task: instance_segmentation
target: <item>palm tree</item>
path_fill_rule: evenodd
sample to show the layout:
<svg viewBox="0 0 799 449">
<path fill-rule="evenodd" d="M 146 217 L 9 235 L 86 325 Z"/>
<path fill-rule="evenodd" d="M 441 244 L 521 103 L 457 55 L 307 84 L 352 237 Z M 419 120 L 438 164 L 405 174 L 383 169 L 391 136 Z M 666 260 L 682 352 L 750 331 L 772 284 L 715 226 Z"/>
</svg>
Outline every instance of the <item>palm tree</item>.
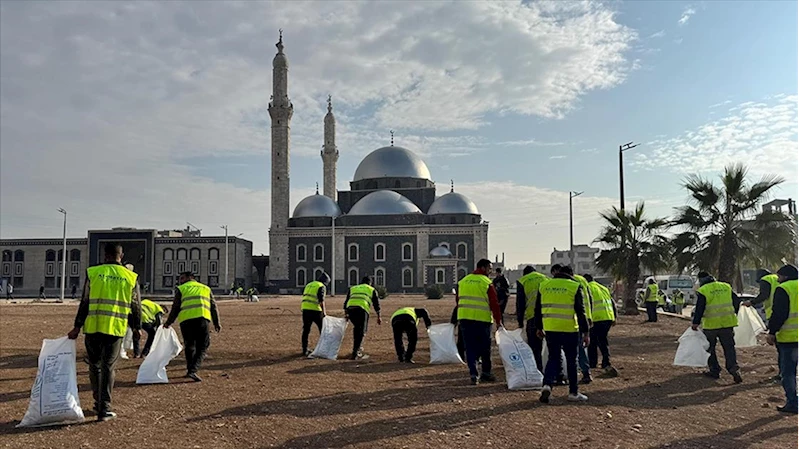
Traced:
<svg viewBox="0 0 799 449">
<path fill-rule="evenodd" d="M 739 273 L 743 262 L 755 263 L 761 267 L 778 265 L 782 259 L 790 257 L 790 248 L 796 246 L 796 236 L 792 218 L 779 211 L 760 212 L 760 206 L 770 195 L 770 191 L 784 181 L 780 176 L 767 175 L 753 184 L 747 180 L 747 168 L 741 164 L 734 164 L 726 167 L 721 177 L 721 186 L 716 186 L 713 182 L 698 175 L 692 175 L 686 178 L 684 186 L 689 192 L 692 205 L 678 208 L 674 224 L 682 227 L 683 231 L 674 238 L 675 257 L 679 268 L 703 269 L 716 273 L 718 280 L 731 283 L 738 281 L 740 287 Z"/>
<path fill-rule="evenodd" d="M 650 269 L 654 272 L 661 271 L 669 265 L 671 250 L 669 239 L 661 234 L 669 228 L 669 222 L 664 218 L 647 219 L 644 215 L 644 202 L 636 205 L 633 211 L 620 210 L 615 208 L 600 214 L 606 223 L 596 241 L 606 247 L 597 258 L 597 266 L 605 272 L 613 274 L 615 278 L 624 280 L 624 314 L 629 315 L 638 315 L 638 310 L 635 298 L 636 286 L 640 276 L 642 267 Z"/>
</svg>

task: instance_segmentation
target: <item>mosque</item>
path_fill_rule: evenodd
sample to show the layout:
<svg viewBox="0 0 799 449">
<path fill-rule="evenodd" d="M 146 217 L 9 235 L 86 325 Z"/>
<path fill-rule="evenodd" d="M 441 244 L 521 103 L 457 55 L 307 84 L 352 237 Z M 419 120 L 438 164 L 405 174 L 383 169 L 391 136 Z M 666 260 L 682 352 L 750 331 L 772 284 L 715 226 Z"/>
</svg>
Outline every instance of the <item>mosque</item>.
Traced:
<svg viewBox="0 0 799 449">
<path fill-rule="evenodd" d="M 273 62 L 273 94 L 268 108 L 271 119 L 271 226 L 269 230 L 269 285 L 278 293 L 296 293 L 323 271 L 330 274 L 334 281 L 331 291 L 341 293 L 365 276 L 372 276 L 375 285 L 385 287 L 388 292 L 422 292 L 425 286 L 437 284 L 448 290 L 473 269 L 477 260 L 487 257 L 488 223 L 483 220 L 475 204 L 451 186 L 448 193 L 437 197 L 436 186 L 424 161 L 410 150 L 393 144 L 374 150 L 360 162 L 350 183 L 350 190 L 336 191 L 336 166 L 339 155 L 335 131 L 336 123 L 330 96 L 324 121 L 323 170 L 323 192 L 304 198 L 289 216 L 290 170 L 290 123 L 294 108 L 288 96 L 288 62 L 281 35 Z"/>
</svg>

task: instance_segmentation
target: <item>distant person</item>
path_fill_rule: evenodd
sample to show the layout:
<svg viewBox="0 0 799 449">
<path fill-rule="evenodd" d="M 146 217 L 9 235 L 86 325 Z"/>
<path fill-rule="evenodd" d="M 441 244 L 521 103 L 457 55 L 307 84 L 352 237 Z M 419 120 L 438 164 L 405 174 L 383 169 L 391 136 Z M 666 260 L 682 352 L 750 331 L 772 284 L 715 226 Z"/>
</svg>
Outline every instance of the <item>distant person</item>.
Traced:
<svg viewBox="0 0 799 449">
<path fill-rule="evenodd" d="M 41 284 L 39 290 L 39 295 L 38 299 L 42 299 L 42 300 L 46 299 L 45 292 L 45 288 L 43 284 Z"/>
<path fill-rule="evenodd" d="M 502 326 L 502 316 L 495 287 L 488 276 L 491 271 L 491 261 L 487 259 L 481 259 L 473 272 L 459 281 L 456 296 L 459 326 L 459 333 L 463 335 L 469 372 L 472 386 L 482 382 L 492 382 L 497 380 L 491 371 L 491 340 L 492 322 L 498 327 Z M 481 360 L 481 374 L 477 368 L 478 360 Z"/>
<path fill-rule="evenodd" d="M 509 298 L 509 283 L 506 277 L 502 273 L 502 268 L 496 268 L 495 272 L 496 272 L 495 276 L 492 282 L 494 286 L 497 293 L 497 298 L 500 306 L 500 310 L 504 318 L 505 312 Z"/>
<path fill-rule="evenodd" d="M 76 299 L 77 291 L 77 285 L 75 284 L 73 284 L 71 288 L 71 299 Z"/>
<path fill-rule="evenodd" d="M 709 370 L 703 374 L 717 380 L 720 376 L 721 369 L 716 354 L 716 343 L 720 343 L 724 353 L 726 369 L 732 376 L 735 383 L 741 383 L 742 379 L 737 361 L 734 337 L 734 329 L 738 324 L 737 314 L 741 301 L 729 284 L 717 281 L 708 273 L 703 271 L 698 274 L 698 278 L 700 286 L 697 290 L 697 302 L 693 320 L 692 329 L 697 331 L 701 323 L 704 333 L 710 343 L 708 365 Z"/>
<path fill-rule="evenodd" d="M 9 282 L 6 286 L 6 299 L 8 300 L 12 300 L 13 298 L 13 285 L 10 283 Z"/>
<path fill-rule="evenodd" d="M 543 341 L 537 335 L 535 325 L 533 318 L 535 309 L 535 304 L 540 286 L 544 282 L 548 280 L 547 276 L 536 271 L 534 267 L 527 265 L 523 271 L 523 276 L 516 282 L 516 311 L 518 326 L 525 329 L 528 342 L 533 352 L 534 358 L 537 366 L 540 371 L 544 370 L 542 359 Z"/>
<path fill-rule="evenodd" d="M 380 312 L 379 296 L 376 290 L 372 285 L 372 280 L 368 275 L 362 279 L 361 284 L 350 287 L 344 303 L 345 318 L 352 322 L 353 326 L 353 350 L 351 356 L 351 360 L 362 359 L 367 359 L 370 357 L 363 352 L 362 346 L 364 337 L 368 329 L 368 323 L 371 309 L 374 308 L 377 315 L 377 321 L 378 325 L 382 324 Z"/>
<path fill-rule="evenodd" d="M 672 293 L 672 301 L 674 308 L 674 313 L 682 315 L 682 311 L 685 303 L 685 298 L 683 292 L 680 290 L 675 288 Z"/>
<path fill-rule="evenodd" d="M 648 317 L 647 322 L 658 322 L 657 312 L 657 308 L 659 300 L 659 290 L 658 286 L 653 278 L 648 278 L 646 289 L 643 300 L 646 306 L 647 315 Z"/>
<path fill-rule="evenodd" d="M 302 319 L 303 325 L 301 338 L 302 356 L 307 356 L 311 353 L 308 349 L 308 338 L 312 327 L 315 323 L 321 335 L 323 319 L 326 314 L 325 296 L 327 287 L 331 281 L 330 277 L 327 273 L 322 272 L 315 281 L 308 283 L 305 287 L 302 295 L 301 306 Z"/>
<path fill-rule="evenodd" d="M 769 333 L 767 337 L 767 342 L 772 345 L 776 345 L 779 352 L 780 369 L 782 374 L 781 382 L 786 396 L 786 404 L 776 409 L 781 412 L 795 414 L 799 411 L 797 400 L 797 381 L 796 377 L 797 363 L 797 343 L 799 339 L 799 289 L 797 278 L 797 268 L 792 265 L 785 265 L 777 271 L 779 284 L 774 294 L 772 305 L 772 311 L 769 322 Z"/>
<path fill-rule="evenodd" d="M 424 320 L 425 326 L 428 330 L 432 324 L 427 310 L 423 308 L 404 307 L 397 310 L 391 317 L 391 323 L 394 339 L 395 349 L 400 363 L 414 363 L 413 357 L 416 347 L 418 336 L 417 326 L 420 319 Z M 407 339 L 409 345 L 405 348 L 403 340 L 404 335 Z"/>
</svg>

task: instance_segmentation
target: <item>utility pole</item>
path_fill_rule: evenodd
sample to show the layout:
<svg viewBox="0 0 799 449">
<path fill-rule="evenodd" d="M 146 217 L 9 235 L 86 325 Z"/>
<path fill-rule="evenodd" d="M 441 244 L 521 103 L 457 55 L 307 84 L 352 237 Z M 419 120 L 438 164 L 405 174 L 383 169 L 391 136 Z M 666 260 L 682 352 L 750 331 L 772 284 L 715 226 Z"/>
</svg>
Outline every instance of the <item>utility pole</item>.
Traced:
<svg viewBox="0 0 799 449">
<path fill-rule="evenodd" d="M 624 187 L 623 164 L 623 152 L 627 151 L 640 145 L 641 144 L 633 144 L 633 142 L 629 142 L 619 146 L 619 174 L 620 196 L 620 207 L 623 212 L 625 208 Z"/>
<path fill-rule="evenodd" d="M 219 227 L 225 230 L 225 249 L 224 280 L 224 287 L 226 290 L 229 288 L 228 267 L 229 254 L 228 249 L 228 225 L 223 225 Z"/>
<path fill-rule="evenodd" d="M 573 221 L 573 206 L 572 208 L 573 198 L 574 198 L 582 194 L 584 192 L 576 192 L 570 191 L 569 196 L 569 201 L 570 239 L 570 249 L 569 253 L 570 257 L 570 264 L 573 270 L 576 270 L 574 258 L 574 244 Z"/>
<path fill-rule="evenodd" d="M 63 241 L 62 256 L 61 277 L 60 294 L 60 298 L 59 302 L 63 302 L 65 294 L 65 276 L 67 255 L 66 236 L 66 230 L 67 212 L 64 208 L 59 208 L 58 211 L 64 215 L 63 224 Z"/>
</svg>

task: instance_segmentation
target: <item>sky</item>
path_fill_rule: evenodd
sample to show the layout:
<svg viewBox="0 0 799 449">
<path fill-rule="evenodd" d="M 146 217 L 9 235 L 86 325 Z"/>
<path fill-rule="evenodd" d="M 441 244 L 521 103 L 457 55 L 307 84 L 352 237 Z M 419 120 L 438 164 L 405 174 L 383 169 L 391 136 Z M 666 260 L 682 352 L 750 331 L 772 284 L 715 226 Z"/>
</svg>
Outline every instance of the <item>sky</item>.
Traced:
<svg viewBox="0 0 799 449">
<path fill-rule="evenodd" d="M 280 27 L 289 61 L 289 94 L 295 108 L 291 128 L 291 209 L 322 181 L 321 147 L 327 95 L 332 95 L 337 122 L 338 189 L 346 190 L 360 160 L 372 150 L 389 144 L 389 130 L 395 130 L 395 143 L 423 156 L 442 194 L 453 180 L 456 191 L 471 197 L 489 224 L 489 256 L 505 252 L 506 264 L 547 263 L 553 248 L 568 249 L 569 191 L 585 192 L 574 200 L 575 244 L 592 242 L 603 225 L 598 213 L 619 204 L 618 145 L 632 141 L 641 145 L 624 154 L 626 204 L 645 201 L 649 216 L 668 216 L 688 199 L 680 183 L 690 173 L 716 179 L 727 163 L 745 162 L 753 180 L 770 173 L 786 178 L 774 196 L 797 198 L 797 3 L 788 1 L 638 2 L 192 2 L 7 2 L 0 3 L 0 238 L 61 237 L 61 206 L 68 211 L 68 237 L 84 237 L 87 230 L 120 226 L 167 229 L 196 225 L 207 235 L 223 235 L 222 225 L 254 242 L 255 254 L 268 254 L 270 147 L 271 64 Z"/>
</svg>

